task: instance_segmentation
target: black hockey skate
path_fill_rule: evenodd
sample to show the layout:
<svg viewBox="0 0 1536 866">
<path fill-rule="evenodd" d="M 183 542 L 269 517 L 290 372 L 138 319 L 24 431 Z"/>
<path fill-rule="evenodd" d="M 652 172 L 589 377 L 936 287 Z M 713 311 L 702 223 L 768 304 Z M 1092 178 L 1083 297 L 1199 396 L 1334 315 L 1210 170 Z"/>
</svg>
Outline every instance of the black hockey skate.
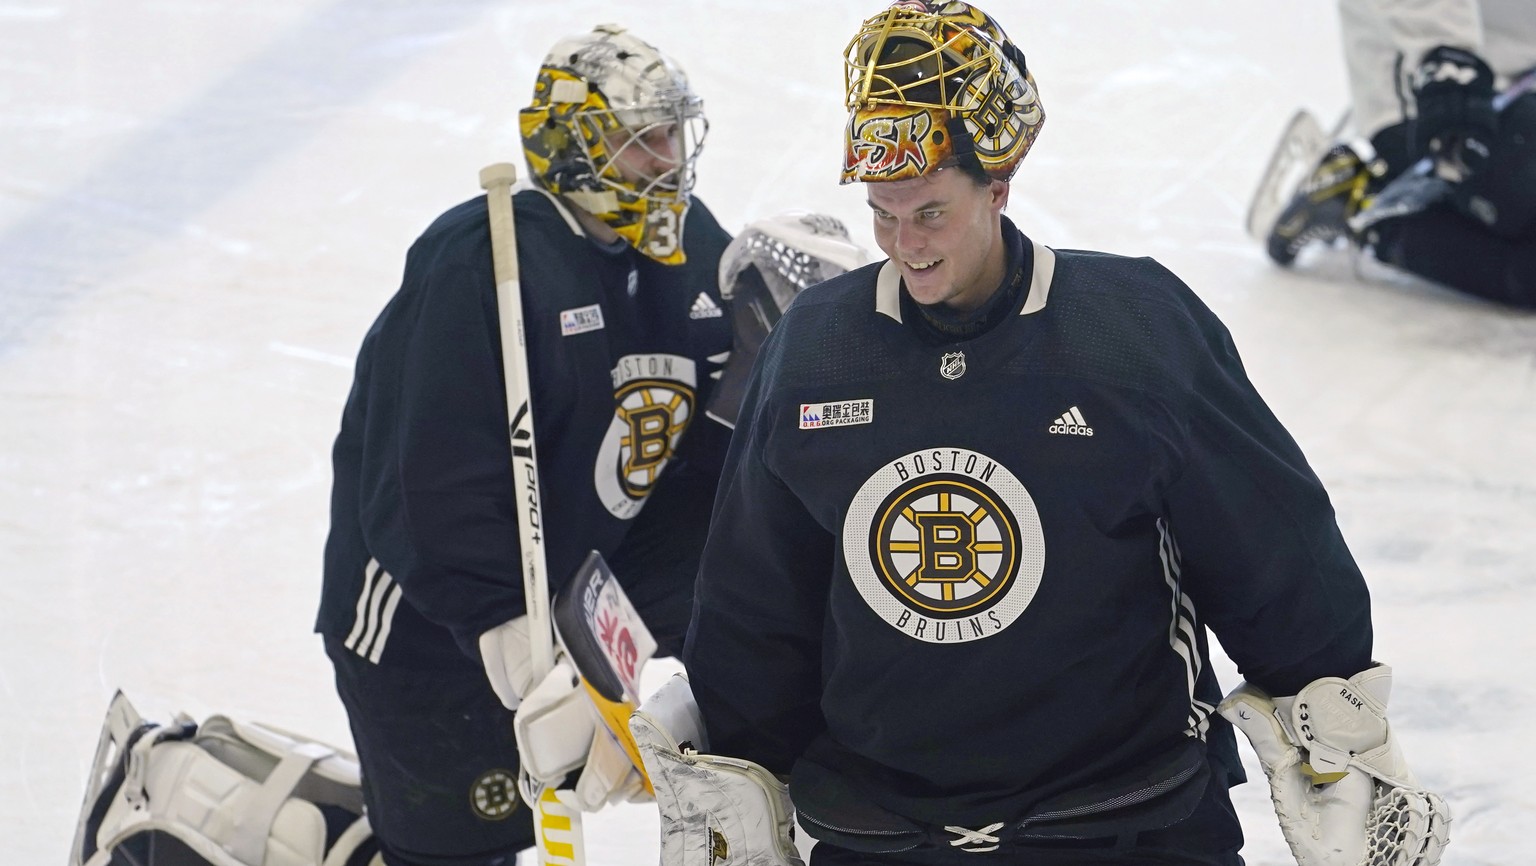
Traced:
<svg viewBox="0 0 1536 866">
<path fill-rule="evenodd" d="M 1269 234 L 1267 240 L 1267 252 L 1272 259 L 1282 266 L 1291 266 L 1301 249 L 1313 242 L 1331 243 L 1349 234 L 1348 220 L 1359 211 L 1371 174 L 1366 164 L 1349 145 L 1340 143 L 1325 152 L 1318 165 L 1301 183 Z"/>
</svg>

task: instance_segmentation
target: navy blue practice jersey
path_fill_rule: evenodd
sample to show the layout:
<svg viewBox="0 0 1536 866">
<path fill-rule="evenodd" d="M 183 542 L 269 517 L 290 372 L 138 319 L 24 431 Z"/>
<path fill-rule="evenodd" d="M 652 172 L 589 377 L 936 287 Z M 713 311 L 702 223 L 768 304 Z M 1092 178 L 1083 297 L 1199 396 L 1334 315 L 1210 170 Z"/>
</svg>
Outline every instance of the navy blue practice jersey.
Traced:
<svg viewBox="0 0 1536 866">
<path fill-rule="evenodd" d="M 445 213 L 417 240 L 408 254 L 403 282 L 364 340 L 333 456 L 332 526 L 326 548 L 325 586 L 317 627 L 372 662 L 428 666 L 478 660 L 478 634 L 524 612 L 502 359 L 486 202 L 482 195 Z M 663 267 L 620 242 L 604 247 L 585 236 L 567 211 L 543 192 L 525 190 L 513 196 L 549 578 L 555 592 L 591 549 L 603 553 L 623 582 L 634 580 L 637 607 L 668 602 L 685 623 L 691 585 L 723 454 L 724 429 L 702 417 L 715 375 L 731 347 L 730 326 L 717 287 L 718 260 L 730 237 L 695 199 L 683 225 L 687 263 Z M 653 497 L 665 506 L 641 510 Z"/>
<path fill-rule="evenodd" d="M 814 740 L 817 755 L 879 806 L 934 824 L 1005 820 L 1050 796 L 1083 790 L 1220 732 L 1230 753 L 1231 729 L 1212 711 L 1221 694 L 1208 668 L 1207 626 L 1251 681 L 1284 695 L 1321 675 L 1349 675 L 1369 665 L 1371 634 L 1366 587 L 1337 527 L 1328 497 L 1298 448 L 1251 386 L 1226 329 L 1181 281 L 1155 261 L 1034 245 L 1004 221 L 1016 249 L 1009 278 L 1028 283 L 1000 324 L 971 339 L 946 344 L 918 333 L 894 268 L 880 262 L 811 288 L 797 299 L 765 343 L 731 444 L 697 588 L 696 611 L 684 657 L 714 752 L 751 758 L 783 774 Z"/>
</svg>

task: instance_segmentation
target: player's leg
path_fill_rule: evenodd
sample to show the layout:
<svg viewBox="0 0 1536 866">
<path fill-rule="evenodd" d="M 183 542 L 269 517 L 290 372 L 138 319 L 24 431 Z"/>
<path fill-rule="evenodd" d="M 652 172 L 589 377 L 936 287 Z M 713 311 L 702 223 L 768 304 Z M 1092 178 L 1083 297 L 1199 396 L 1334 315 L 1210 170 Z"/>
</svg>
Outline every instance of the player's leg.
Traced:
<svg viewBox="0 0 1536 866">
<path fill-rule="evenodd" d="M 466 659 L 463 667 L 454 670 L 383 668 L 355 655 L 334 639 L 326 637 L 326 648 L 335 668 L 338 692 L 348 713 L 360 764 L 367 812 L 388 866 L 513 866 L 517 852 L 533 846 L 533 828 L 529 810 L 521 803 L 516 788 L 518 766 L 511 712 L 506 710 L 487 684 L 483 671 Z"/>
<path fill-rule="evenodd" d="M 1536 236 L 1528 235 L 1520 240 L 1505 240 L 1448 206 L 1441 205 L 1417 214 L 1383 221 L 1369 229 L 1362 240 L 1378 260 L 1434 282 L 1496 302 L 1528 308 L 1536 307 Z"/>
<path fill-rule="evenodd" d="M 1492 233 L 1510 239 L 1529 237 L 1536 224 L 1536 91 L 1527 91 L 1510 101 L 1499 114 L 1499 126 L 1483 169 L 1456 187 L 1454 199 L 1458 209 L 1486 225 Z"/>
<path fill-rule="evenodd" d="M 1383 261 L 1440 284 L 1495 302 L 1525 309 L 1536 309 L 1536 231 L 1516 240 L 1508 240 L 1494 236 L 1458 214 L 1445 210 L 1436 210 L 1417 217 L 1383 223 L 1371 237 L 1376 256 Z"/>
</svg>

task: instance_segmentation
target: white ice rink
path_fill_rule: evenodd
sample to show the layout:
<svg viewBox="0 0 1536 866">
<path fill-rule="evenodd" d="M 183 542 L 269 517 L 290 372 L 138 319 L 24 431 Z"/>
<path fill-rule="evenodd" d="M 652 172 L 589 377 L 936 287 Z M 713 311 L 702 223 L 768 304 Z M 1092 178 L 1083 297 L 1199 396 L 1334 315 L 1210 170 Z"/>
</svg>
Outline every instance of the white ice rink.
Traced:
<svg viewBox="0 0 1536 866">
<path fill-rule="evenodd" d="M 443 209 L 477 193 L 481 165 L 520 157 L 515 111 L 527 101 L 538 60 L 558 36 L 616 19 L 680 58 L 712 119 L 698 190 L 729 230 L 788 207 L 835 212 L 871 242 L 861 191 L 836 185 L 842 123 L 840 50 L 858 22 L 881 2 L 654 0 L 644 3 L 496 0 L 0 0 L 0 865 L 63 864 L 100 718 L 113 691 L 123 688 L 149 718 L 229 712 L 348 745 L 347 728 L 312 621 L 319 588 L 332 444 L 359 340 L 396 285 L 407 244 Z M 1378 655 L 1397 669 L 1392 719 L 1423 782 L 1446 795 L 1456 812 L 1447 864 L 1522 864 L 1536 845 L 1536 670 L 1536 319 L 1405 280 L 1358 279 L 1342 250 L 1298 274 L 1275 269 L 1240 227 L 1248 196 L 1279 129 L 1299 104 L 1335 117 L 1346 100 L 1333 5 L 1323 0 L 1263 4 L 1210 0 L 996 0 L 990 7 L 1029 57 L 1050 120 L 1015 182 L 1010 216 L 1043 243 L 1155 256 L 1182 276 L 1230 325 L 1253 378 L 1330 488 L 1344 531 L 1374 590 Z M 589 863 L 654 864 L 655 817 L 633 805 L 588 818 Z M 1289 863 L 1261 783 L 1239 789 L 1251 864 Z"/>
</svg>

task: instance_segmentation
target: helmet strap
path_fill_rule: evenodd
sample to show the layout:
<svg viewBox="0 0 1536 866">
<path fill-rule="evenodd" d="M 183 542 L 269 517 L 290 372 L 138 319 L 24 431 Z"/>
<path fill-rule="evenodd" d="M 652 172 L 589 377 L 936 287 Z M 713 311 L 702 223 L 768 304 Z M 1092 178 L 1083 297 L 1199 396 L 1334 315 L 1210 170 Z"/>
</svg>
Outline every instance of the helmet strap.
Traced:
<svg viewBox="0 0 1536 866">
<path fill-rule="evenodd" d="M 572 190 L 561 194 L 566 198 L 584 210 L 594 215 L 600 215 L 618 211 L 619 205 L 616 194 L 611 191 Z"/>
<path fill-rule="evenodd" d="M 985 169 L 975 151 L 974 142 L 966 128 L 964 118 L 957 116 L 952 116 L 945 122 L 945 128 L 950 140 L 951 158 L 957 166 L 968 164 L 985 173 Z"/>
<path fill-rule="evenodd" d="M 1003 40 L 1001 47 L 1004 57 L 1014 63 L 1021 77 L 1027 74 L 1028 70 L 1025 55 L 1012 41 Z"/>
</svg>

